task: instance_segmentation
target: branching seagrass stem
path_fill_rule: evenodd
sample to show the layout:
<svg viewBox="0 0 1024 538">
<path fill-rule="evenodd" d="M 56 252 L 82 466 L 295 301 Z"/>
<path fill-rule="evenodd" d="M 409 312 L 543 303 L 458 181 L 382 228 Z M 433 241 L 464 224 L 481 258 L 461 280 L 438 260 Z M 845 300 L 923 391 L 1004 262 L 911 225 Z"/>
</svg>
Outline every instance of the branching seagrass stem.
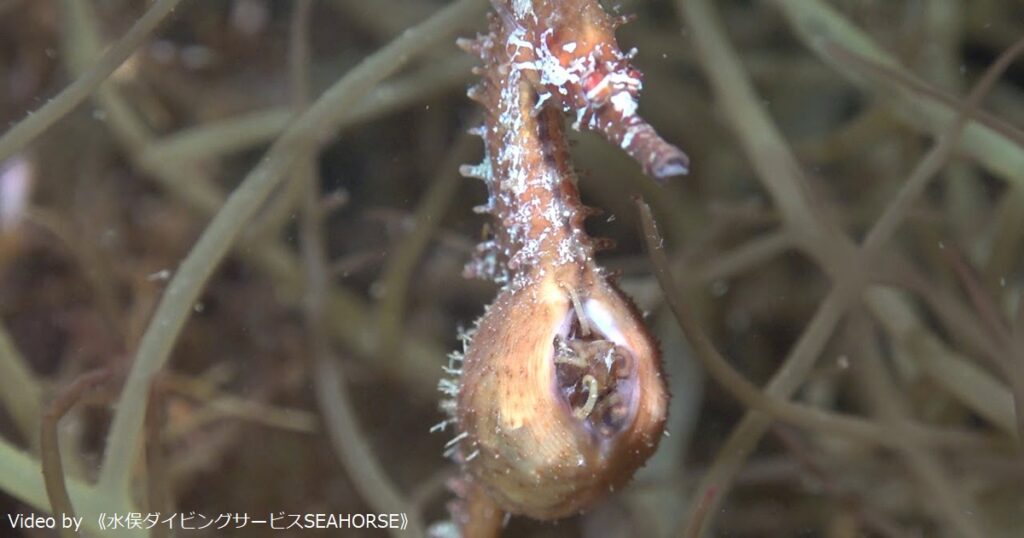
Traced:
<svg viewBox="0 0 1024 538">
<path fill-rule="evenodd" d="M 42 471 L 47 495 L 53 514 L 63 519 L 62 516 L 75 517 L 75 512 L 67 488 L 58 440 L 58 422 L 84 395 L 109 379 L 111 372 L 105 368 L 83 374 L 62 391 L 50 405 L 42 418 L 40 446 L 42 457 Z M 78 534 L 74 529 L 62 526 L 60 533 L 65 538 L 74 537 Z"/>
<path fill-rule="evenodd" d="M 172 12 L 182 0 L 158 0 L 132 27 L 115 45 L 108 50 L 86 71 L 58 95 L 47 102 L 44 106 L 28 115 L 0 138 L 0 162 L 4 162 L 12 155 L 30 142 L 88 98 L 90 94 L 110 76 L 150 35 Z"/>
<path fill-rule="evenodd" d="M 297 150 L 299 155 L 292 172 L 303 196 L 303 209 L 300 227 L 302 256 L 305 264 L 307 289 L 304 303 L 307 331 L 313 365 L 311 376 L 329 437 L 354 487 L 374 510 L 381 513 L 408 513 L 411 521 L 410 530 L 414 536 L 423 537 L 423 531 L 416 514 L 410 512 L 408 503 L 395 488 L 377 460 L 359 425 L 345 382 L 328 338 L 327 309 L 326 297 L 329 286 L 329 274 L 322 223 L 316 165 L 317 145 L 311 144 Z M 309 59 L 308 27 L 312 4 L 311 0 L 300 0 L 295 4 L 292 22 L 291 65 L 292 102 L 297 114 L 305 108 L 309 97 L 308 71 Z M 404 535 L 406 531 L 394 531 L 395 536 Z"/>
<path fill-rule="evenodd" d="M 898 435 L 893 436 L 906 465 L 918 480 L 922 493 L 933 499 L 937 509 L 935 516 L 948 520 L 958 536 L 970 538 L 981 538 L 988 535 L 982 533 L 973 518 L 976 509 L 968 498 L 960 492 L 934 455 L 913 439 Z M 871 405 L 884 423 L 895 429 L 902 428 L 911 414 L 892 379 L 882 363 L 874 332 L 869 329 L 865 315 L 861 314 L 852 317 L 851 328 L 856 334 L 855 339 L 864 345 L 863 354 L 855 363 L 854 371 L 858 374 L 864 392 Z"/>
<path fill-rule="evenodd" d="M 37 460 L 0 439 L 0 489 L 22 502 L 42 512 L 47 512 L 51 509 L 44 482 L 41 463 Z M 137 510 L 124 502 L 124 498 L 112 496 L 98 490 L 94 487 L 72 478 L 67 480 L 67 489 L 78 511 L 83 514 L 96 514 L 114 511 L 125 513 Z M 83 521 L 83 528 L 87 528 L 99 535 L 99 531 L 96 519 L 87 517 Z M 124 536 L 146 536 L 145 531 L 130 529 L 124 532 Z"/>
<path fill-rule="evenodd" d="M 927 330 L 909 301 L 894 290 L 882 288 L 867 290 L 864 299 L 879 323 L 901 349 L 915 356 L 928 358 L 919 362 L 923 372 L 938 385 L 958 399 L 963 405 L 1008 434 L 1013 435 L 1016 431 L 1014 395 L 993 376 L 970 360 L 948 348 L 941 340 Z"/>
<path fill-rule="evenodd" d="M 895 79 L 882 77 L 863 69 L 858 69 L 859 65 L 840 61 L 833 54 L 839 47 L 885 66 L 901 68 L 895 58 L 871 40 L 869 36 L 845 19 L 831 7 L 818 0 L 774 0 L 798 37 L 824 61 L 835 67 L 837 73 L 848 78 L 860 87 L 869 90 L 877 85 L 887 91 L 878 93 L 879 97 L 891 104 L 900 117 L 924 132 L 938 134 L 946 130 L 957 113 L 956 107 L 920 91 L 909 91 Z M 1015 185 L 1024 185 L 1024 146 L 992 127 L 973 120 L 966 126 L 958 148 L 975 159 L 988 170 Z"/>
<path fill-rule="evenodd" d="M 759 178 L 772 195 L 788 226 L 802 232 L 800 244 L 835 280 L 834 287 L 824 300 L 786 361 L 769 383 L 766 392 L 772 395 L 788 397 L 797 389 L 810 371 L 815 359 L 841 316 L 859 297 L 866 281 L 866 267 L 906 216 L 909 207 L 944 163 L 970 116 L 993 79 L 988 76 L 975 89 L 953 123 L 914 170 L 868 234 L 858 253 L 850 239 L 816 211 L 807 192 L 806 183 L 799 166 L 761 105 L 741 67 L 738 59 L 706 0 L 679 0 L 679 9 L 688 19 L 701 60 L 728 117 L 758 172 Z M 697 492 L 716 491 L 714 514 L 724 497 L 733 476 L 770 424 L 766 416 L 751 411 L 732 433 Z M 991 72 L 997 73 L 1006 64 L 998 60 Z"/>
<path fill-rule="evenodd" d="M 904 121 L 923 132 L 940 133 L 956 114 L 956 101 L 901 68 L 897 60 L 874 43 L 868 35 L 847 21 L 829 6 L 817 0 L 775 0 L 799 37 L 826 62 L 837 67 L 836 71 L 861 87 L 874 93 Z M 990 285 L 1008 270 L 1008 262 L 1017 253 L 1024 228 L 1024 141 L 1024 133 L 993 116 L 980 112 L 965 128 L 959 149 L 972 157 L 984 167 L 1012 184 L 999 211 L 1001 225 L 987 255 L 986 275 Z"/>
<path fill-rule="evenodd" d="M 668 261 L 661 246 L 663 241 L 656 227 L 649 207 L 641 200 L 636 203 L 640 213 L 649 255 L 655 268 L 655 273 L 666 299 L 682 330 L 706 369 L 731 394 L 751 409 L 762 412 L 776 419 L 823 433 L 836 434 L 871 443 L 900 448 L 901 437 L 908 434 L 922 443 L 938 443 L 977 447 L 987 445 L 983 440 L 967 432 L 944 431 L 917 424 L 904 424 L 906 429 L 900 431 L 869 421 L 809 407 L 766 393 L 752 384 L 731 366 L 728 360 L 720 354 L 690 310 L 681 301 L 682 296 L 669 269 Z"/>
<path fill-rule="evenodd" d="M 410 520 L 410 527 L 403 531 L 396 531 L 395 536 L 404 536 L 411 532 L 413 536 L 424 536 L 417 512 L 410 509 L 410 505 L 393 484 L 377 459 L 360 426 L 337 358 L 331 351 L 324 322 L 325 308 L 323 291 L 327 285 L 328 272 L 323 245 L 318 201 L 311 188 L 304 204 L 302 228 L 303 252 L 306 263 L 309 286 L 306 303 L 306 313 L 313 366 L 311 374 L 319 407 L 324 416 L 324 425 L 333 446 L 355 488 L 373 509 L 382 513 L 407 513 Z"/>
<path fill-rule="evenodd" d="M 284 130 L 294 114 L 287 106 L 280 106 L 242 114 L 238 116 L 185 129 L 149 143 L 142 154 L 141 159 L 157 167 L 219 158 L 270 142 Z M 471 59 L 461 53 L 437 63 L 433 63 L 381 85 L 348 111 L 347 115 L 337 125 L 338 132 L 344 132 L 465 84 L 470 78 Z"/>
<path fill-rule="evenodd" d="M 346 110 L 384 78 L 397 70 L 435 40 L 447 38 L 456 26 L 481 7 L 479 0 L 461 0 L 444 8 L 422 24 L 405 32 L 397 39 L 363 61 L 329 89 L 293 122 L 225 203 L 183 262 L 170 282 L 142 339 L 118 406 L 108 439 L 100 477 L 100 486 L 103 491 L 126 492 L 140 437 L 149 387 L 153 377 L 167 361 L 171 350 L 201 290 L 246 224 L 273 190 L 281 183 L 298 158 L 298 150 L 311 144 L 320 144 L 327 138 Z"/>
<path fill-rule="evenodd" d="M 829 6 L 817 0 L 774 0 L 798 36 L 826 62 L 837 67 L 836 71 L 864 89 L 872 91 L 895 112 L 897 116 L 923 132 L 940 133 L 956 114 L 955 100 L 931 88 L 901 68 L 897 60 L 872 41 L 869 35 L 857 28 Z M 998 232 L 989 250 L 986 272 L 990 285 L 1004 275 L 1019 246 L 1024 220 L 1024 137 L 1019 130 L 980 112 L 966 127 L 958 149 L 968 154 L 989 171 L 1007 180 L 1012 186 L 1001 205 Z"/>
<path fill-rule="evenodd" d="M 367 443 L 351 403 L 351 397 L 345 385 L 345 381 L 334 355 L 329 353 L 321 355 L 318 351 L 312 373 L 317 400 L 324 415 L 324 424 L 333 446 L 353 485 L 370 507 L 382 513 L 407 513 L 409 520 L 409 527 L 403 531 L 397 531 L 395 536 L 423 536 L 422 525 L 419 515 L 397 489 L 378 461 L 371 446 Z"/>
<path fill-rule="evenodd" d="M 766 261 L 775 257 L 790 249 L 794 246 L 792 236 L 783 230 L 768 233 L 750 240 L 730 251 L 709 261 L 705 264 L 695 267 L 693 278 L 684 281 L 688 284 L 707 284 L 717 280 L 730 278 L 738 273 L 758 266 Z"/>
<path fill-rule="evenodd" d="M 155 136 L 114 84 L 103 84 L 97 90 L 97 101 L 106 113 L 111 132 L 135 164 L 170 194 L 187 206 L 206 217 L 212 217 L 222 207 L 225 197 L 202 169 L 188 163 L 172 162 L 164 164 L 147 161 L 143 150 L 155 141 Z M 367 305 L 353 293 L 337 284 L 331 287 L 329 306 L 333 337 L 353 350 L 355 357 L 366 359 L 377 355 L 378 340 Z M 279 242 L 255 241 L 239 251 L 241 256 L 273 281 L 279 297 L 291 304 L 301 303 L 304 285 L 301 266 L 290 250 Z M 445 354 L 433 342 L 410 336 L 401 343 L 399 361 L 373 364 L 384 368 L 391 375 L 401 380 L 413 391 L 425 397 L 433 395 L 436 382 L 436 358 Z M 65 54 L 74 70 L 82 72 L 99 52 L 100 46 L 96 17 L 87 1 L 65 0 L 63 5 L 67 12 L 68 30 L 65 34 Z M 454 34 L 461 25 L 483 12 L 483 0 L 478 0 L 478 8 L 464 11 L 461 21 L 453 21 L 445 30 L 448 36 Z M 433 39 L 434 44 L 444 39 Z"/>
</svg>

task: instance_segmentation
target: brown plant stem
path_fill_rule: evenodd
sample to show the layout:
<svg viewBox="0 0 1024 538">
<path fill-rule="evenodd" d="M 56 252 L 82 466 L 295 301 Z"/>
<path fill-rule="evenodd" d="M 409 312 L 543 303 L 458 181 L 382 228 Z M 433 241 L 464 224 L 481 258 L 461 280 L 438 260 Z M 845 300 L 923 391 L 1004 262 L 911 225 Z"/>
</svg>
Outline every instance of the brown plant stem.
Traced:
<svg viewBox="0 0 1024 538">
<path fill-rule="evenodd" d="M 748 407 L 777 419 L 822 433 L 835 434 L 886 446 L 897 446 L 897 432 L 883 425 L 853 417 L 834 413 L 794 403 L 767 393 L 752 384 L 733 368 L 727 359 L 722 356 L 690 310 L 682 303 L 682 295 L 671 273 L 662 245 L 663 241 L 656 227 L 649 206 L 638 200 L 637 205 L 640 213 L 649 255 L 655 270 L 655 275 L 664 293 L 665 298 L 681 329 L 693 347 L 698 358 L 713 377 L 732 395 Z M 944 431 L 917 424 L 908 424 L 902 435 L 909 433 L 921 442 L 950 444 L 979 447 L 989 444 L 967 432 Z"/>
<path fill-rule="evenodd" d="M 721 27 L 706 0 L 679 0 L 679 10 L 687 16 L 703 66 L 745 150 L 751 157 L 759 178 L 772 195 L 787 224 L 799 240 L 800 247 L 816 260 L 834 280 L 834 287 L 824 300 L 783 365 L 773 377 L 766 390 L 770 394 L 787 397 L 795 391 L 810 372 L 816 358 L 841 317 L 861 294 L 871 261 L 906 216 L 909 208 L 947 159 L 966 123 L 994 79 L 1008 63 L 1002 56 L 974 90 L 952 124 L 915 169 L 869 232 L 860 249 L 832 222 L 820 213 L 819 205 L 812 203 L 806 179 L 784 140 L 762 107 Z M 715 463 L 697 492 L 713 489 L 722 493 L 716 500 L 720 503 L 742 461 L 750 454 L 770 423 L 764 415 L 751 411 L 734 431 L 719 453 Z"/>
<path fill-rule="evenodd" d="M 170 282 L 141 341 L 110 430 L 100 478 L 101 489 L 127 492 L 144 417 L 146 397 L 151 381 L 167 361 L 195 301 L 218 265 L 224 258 L 251 218 L 297 162 L 301 148 L 322 144 L 330 135 L 340 115 L 383 79 L 407 63 L 414 51 L 421 49 L 440 37 L 469 14 L 476 12 L 475 0 L 462 0 L 444 8 L 417 28 L 411 29 L 376 53 L 366 58 L 320 97 L 287 129 L 229 198 L 186 257 Z"/>
<path fill-rule="evenodd" d="M 109 379 L 111 372 L 107 369 L 100 369 L 83 374 L 61 391 L 48 407 L 42 417 L 40 444 L 43 475 L 48 499 L 55 517 L 75 517 L 75 512 L 66 485 L 58 438 L 58 422 L 86 393 L 95 389 Z M 79 535 L 72 528 L 61 528 L 61 536 L 71 537 Z"/>
<path fill-rule="evenodd" d="M 307 331 L 313 365 L 311 375 L 327 432 L 335 450 L 355 488 L 375 511 L 382 513 L 406 513 L 409 519 L 409 528 L 391 532 L 395 536 L 423 537 L 424 533 L 418 515 L 411 512 L 409 503 L 398 491 L 382 468 L 359 425 L 337 358 L 331 350 L 327 320 L 329 273 L 325 248 L 316 167 L 317 144 L 310 143 L 300 148 L 292 171 L 304 194 L 302 218 L 300 226 L 302 256 L 305 263 L 307 289 L 304 304 Z M 309 56 L 308 29 L 312 0 L 299 0 L 294 7 L 292 23 L 292 89 L 293 105 L 297 111 L 305 110 L 309 99 L 308 74 Z"/>
<path fill-rule="evenodd" d="M 961 493 L 954 480 L 936 457 L 916 440 L 905 436 L 894 435 L 899 452 L 908 468 L 918 481 L 922 496 L 932 499 L 935 504 L 932 515 L 938 519 L 947 520 L 958 536 L 969 538 L 982 538 L 990 535 L 983 531 L 977 516 L 977 509 L 969 498 Z M 883 422 L 898 431 L 905 426 L 911 415 L 907 404 L 900 395 L 900 391 L 883 365 L 874 332 L 869 329 L 866 317 L 862 313 L 851 318 L 851 330 L 854 334 L 853 340 L 863 345 L 861 356 L 854 363 L 854 370 L 860 382 L 860 386 L 870 406 Z"/>
<path fill-rule="evenodd" d="M 107 83 L 97 89 L 96 100 L 106 113 L 111 132 L 135 165 L 175 199 L 204 217 L 212 219 L 224 205 L 226 197 L 201 168 L 194 163 L 172 159 L 149 159 L 147 149 L 156 142 L 156 136 L 116 85 Z M 406 384 L 411 390 L 424 398 L 433 398 L 438 356 L 443 356 L 443 350 L 433 342 L 422 338 L 408 337 L 400 345 L 400 353 L 394 361 L 375 361 L 379 340 L 368 305 L 350 289 L 334 284 L 329 291 L 330 335 L 353 351 L 353 356 L 365 360 Z M 282 300 L 290 304 L 301 304 L 305 285 L 301 264 L 288 247 L 279 242 L 257 238 L 251 242 L 240 240 L 245 248 L 236 248 L 237 253 L 270 279 Z M 87 1 L 64 0 L 68 24 L 64 42 L 65 53 L 74 72 L 84 72 L 93 58 L 99 54 L 101 46 L 96 15 Z M 484 0 L 462 0 L 459 4 L 410 30 L 411 34 L 398 40 L 405 44 L 398 48 L 409 53 L 399 59 L 410 61 L 421 51 L 451 35 L 467 21 L 483 12 Z M 354 107 L 343 107 L 335 111 L 337 118 L 326 116 L 321 118 L 331 128 L 340 128 L 354 111 Z M 380 62 L 385 68 L 384 76 L 401 67 L 401 63 Z M 345 83 L 351 88 L 350 83 L 375 71 L 363 69 Z M 367 97 L 360 91 L 353 95 L 354 100 Z"/>
</svg>

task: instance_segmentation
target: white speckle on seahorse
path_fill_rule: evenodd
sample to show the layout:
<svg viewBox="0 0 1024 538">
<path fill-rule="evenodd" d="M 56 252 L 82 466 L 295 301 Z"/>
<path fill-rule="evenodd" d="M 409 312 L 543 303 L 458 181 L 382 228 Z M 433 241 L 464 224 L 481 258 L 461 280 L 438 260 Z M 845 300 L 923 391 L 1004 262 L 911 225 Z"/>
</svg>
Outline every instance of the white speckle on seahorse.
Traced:
<svg viewBox="0 0 1024 538">
<path fill-rule="evenodd" d="M 627 91 L 620 91 L 611 96 L 610 100 L 613 107 L 625 117 L 636 115 L 637 105 L 636 99 Z"/>
</svg>

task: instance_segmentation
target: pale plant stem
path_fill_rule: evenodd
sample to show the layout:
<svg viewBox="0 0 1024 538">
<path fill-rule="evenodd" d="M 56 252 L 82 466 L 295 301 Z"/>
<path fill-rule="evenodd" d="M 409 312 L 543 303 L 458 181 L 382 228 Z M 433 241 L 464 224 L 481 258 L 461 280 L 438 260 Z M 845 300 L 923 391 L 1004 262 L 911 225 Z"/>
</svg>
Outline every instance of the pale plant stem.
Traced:
<svg viewBox="0 0 1024 538">
<path fill-rule="evenodd" d="M 945 131 L 958 113 L 954 105 L 939 99 L 933 94 L 912 90 L 895 78 L 885 78 L 862 68 L 861 62 L 841 62 L 834 54 L 839 47 L 902 74 L 907 72 L 894 57 L 873 41 L 870 36 L 849 22 L 832 7 L 819 0 L 772 0 L 787 20 L 797 37 L 814 53 L 852 83 L 879 98 L 895 112 L 895 116 L 922 132 L 937 135 Z M 1024 186 L 1024 148 L 1010 136 L 988 124 L 972 119 L 965 127 L 957 148 L 992 173 L 1017 186 Z"/>
<path fill-rule="evenodd" d="M 928 330 L 912 307 L 911 302 L 894 290 L 885 288 L 875 288 L 867 291 L 863 299 L 884 330 L 897 344 L 897 350 L 915 356 L 928 358 L 919 362 L 922 372 L 969 409 L 1009 435 L 1014 435 L 1016 431 L 1014 408 L 1014 395 L 1006 386 L 984 369 L 965 357 L 947 348 L 942 341 Z"/>
<path fill-rule="evenodd" d="M 806 179 L 784 140 L 761 105 L 741 67 L 740 62 L 706 0 L 678 0 L 679 9 L 686 16 L 703 66 L 741 143 L 749 154 L 760 179 L 771 194 L 790 229 L 800 234 L 800 247 L 815 259 L 834 280 L 834 287 L 821 304 L 791 353 L 764 391 L 772 396 L 790 397 L 810 372 L 816 358 L 846 310 L 859 299 L 867 279 L 867 267 L 906 216 L 909 208 L 945 162 L 952 148 L 957 144 L 968 117 L 1005 63 L 1002 56 L 986 76 L 932 149 L 920 162 L 870 231 L 860 249 L 831 222 L 823 217 L 811 201 Z M 770 418 L 757 411 L 750 411 L 726 442 L 698 490 L 698 494 L 714 491 L 712 514 L 716 513 L 737 471 L 770 425 Z M 971 519 L 971 536 L 984 536 Z"/>
<path fill-rule="evenodd" d="M 302 251 L 307 273 L 306 320 L 312 357 L 312 370 L 310 374 L 328 437 L 352 484 L 370 506 L 378 513 L 406 513 L 410 524 L 406 529 L 393 531 L 394 536 L 424 536 L 419 516 L 393 483 L 378 460 L 360 425 L 342 370 L 327 338 L 325 291 L 328 286 L 329 272 L 323 245 L 323 235 L 319 202 L 314 185 L 311 163 L 305 162 L 296 170 L 307 184 L 301 225 Z"/>
<path fill-rule="evenodd" d="M 218 159 L 270 142 L 282 132 L 294 115 L 288 106 L 276 106 L 187 128 L 148 143 L 140 159 L 154 166 L 178 165 L 183 162 L 198 162 Z M 470 69 L 474 64 L 474 59 L 463 53 L 436 63 L 431 63 L 379 86 L 351 109 L 337 127 L 339 133 L 343 133 L 447 92 L 468 82 L 471 78 Z"/>
<path fill-rule="evenodd" d="M 964 496 L 960 495 L 955 484 L 933 453 L 911 437 L 894 434 L 893 438 L 906 466 L 916 478 L 922 495 L 931 499 L 937 509 L 933 515 L 948 520 L 958 536 L 969 538 L 980 538 L 984 536 L 970 514 L 975 513 L 975 507 Z M 870 328 L 864 314 L 854 316 L 851 331 L 855 332 L 854 340 L 861 343 L 863 351 L 854 365 L 854 372 L 858 375 L 863 392 L 881 421 L 896 432 L 904 428 L 911 415 L 906 402 L 883 365 L 874 332 Z"/>
<path fill-rule="evenodd" d="M 43 478 L 41 462 L 0 438 L 0 489 L 22 502 L 42 512 L 50 512 L 50 506 Z M 95 487 L 77 479 L 68 477 L 66 481 L 70 497 L 81 515 L 118 512 L 123 514 L 136 510 L 121 497 L 100 491 Z M 81 526 L 99 535 L 98 520 L 94 517 L 85 517 Z M 125 530 L 123 536 L 147 536 L 147 532 L 140 530 Z"/>
<path fill-rule="evenodd" d="M 713 518 L 695 518 L 697 510 L 711 514 L 717 513 L 729 489 L 736 474 L 753 451 L 772 422 L 771 416 L 758 411 L 748 411 L 724 444 L 720 447 L 714 460 L 695 491 L 702 504 L 695 504 L 686 521 L 702 525 L 702 529 L 685 528 L 680 535 L 691 536 L 701 536 L 712 522 Z M 767 395 L 778 397 L 788 397 L 809 373 L 816 357 L 827 341 L 855 296 L 855 286 L 840 284 L 833 288 L 821 303 L 795 345 L 764 390 Z"/>
<path fill-rule="evenodd" d="M 297 150 L 299 156 L 292 171 L 302 210 L 300 225 L 301 250 L 306 277 L 304 308 L 308 339 L 312 357 L 311 377 L 329 438 L 350 480 L 366 502 L 378 513 L 406 513 L 410 518 L 410 528 L 392 531 L 396 537 L 401 535 L 424 536 L 417 516 L 411 513 L 409 504 L 390 480 L 374 453 L 373 449 L 360 427 L 344 377 L 331 348 L 328 332 L 326 296 L 330 286 L 317 172 L 318 145 L 310 144 Z M 292 103 L 296 114 L 300 114 L 308 107 L 309 91 L 309 57 L 308 28 L 312 5 L 311 0 L 298 0 L 295 4 L 292 18 L 290 55 Z"/>
<path fill-rule="evenodd" d="M 940 133 L 956 114 L 955 106 L 936 92 L 924 91 L 924 84 L 902 68 L 896 58 L 873 42 L 870 36 L 843 18 L 835 9 L 819 0 L 773 0 L 798 37 L 825 62 L 836 67 L 835 71 L 860 87 L 871 92 L 903 121 L 923 132 Z M 985 169 L 1009 182 L 1012 186 L 1004 197 L 997 235 L 984 255 L 987 281 L 991 289 L 1008 270 L 1010 262 L 1019 251 L 1020 238 L 1024 235 L 1024 208 L 1024 152 L 1019 131 L 1006 125 L 995 125 L 978 117 L 965 127 L 958 149 L 970 156 Z M 861 62 L 844 61 L 835 55 L 836 45 L 878 64 L 875 69 L 865 69 Z M 897 70 L 901 76 L 888 78 L 878 75 L 887 70 Z"/>
<path fill-rule="evenodd" d="M 645 202 L 637 202 L 649 254 L 655 269 L 655 274 L 672 312 L 684 334 L 693 347 L 697 357 L 712 376 L 732 395 L 752 410 L 761 412 L 773 418 L 825 434 L 840 435 L 863 442 L 888 446 L 902 447 L 895 438 L 899 436 L 895 429 L 856 417 L 794 403 L 785 398 L 770 394 L 755 386 L 734 369 L 727 359 L 720 354 L 702 328 L 696 317 L 682 301 L 683 296 L 676 284 L 663 249 L 663 241 L 654 223 L 650 208 Z M 980 438 L 965 432 L 945 431 L 910 422 L 903 433 L 925 444 L 954 444 L 974 448 L 987 445 Z"/>
<path fill-rule="evenodd" d="M 363 0 L 332 0 L 328 3 L 348 20 L 353 21 L 359 27 L 367 29 L 381 39 L 389 39 L 396 35 L 412 21 L 417 20 L 425 15 L 427 7 L 421 3 L 391 0 L 378 0 L 374 2 L 367 2 Z"/>
<path fill-rule="evenodd" d="M 996 217 L 994 221 L 994 231 L 988 258 L 984 264 L 984 270 L 985 282 L 991 290 L 1001 289 L 1006 277 L 1020 258 L 1024 232 L 1024 186 L 1013 186 L 1002 198 L 996 210 Z"/>
<path fill-rule="evenodd" d="M 54 98 L 19 122 L 0 138 L 0 163 L 5 161 L 78 106 L 141 46 L 156 29 L 171 13 L 182 0 L 159 0 L 141 17 L 140 17 L 124 36 L 72 83 Z"/>
<path fill-rule="evenodd" d="M 329 89 L 295 120 L 230 196 L 183 261 L 170 282 L 142 338 L 117 407 L 106 445 L 99 483 L 102 491 L 127 495 L 131 471 L 135 463 L 146 409 L 148 390 L 153 378 L 165 364 L 195 301 L 213 272 L 252 217 L 269 195 L 284 179 L 295 163 L 302 148 L 325 141 L 344 113 L 384 78 L 398 70 L 417 54 L 438 40 L 447 38 L 469 17 L 479 12 L 481 2 L 477 0 L 461 0 L 447 6 L 419 25 L 409 29 L 379 51 L 366 58 Z"/>
<path fill-rule="evenodd" d="M 42 471 L 51 513 L 63 521 L 67 517 L 75 517 L 75 511 L 68 490 L 58 436 L 58 425 L 61 418 L 87 393 L 97 388 L 110 378 L 110 370 L 102 369 L 83 374 L 70 384 L 62 389 L 50 404 L 42 418 L 40 445 Z M 78 536 L 74 529 L 61 525 L 60 535 L 66 538 Z"/>
<path fill-rule="evenodd" d="M 752 239 L 728 252 L 694 268 L 692 278 L 688 283 L 692 285 L 702 285 L 724 279 L 730 278 L 742 272 L 754 268 L 792 248 L 794 244 L 792 236 L 784 230 L 777 230 Z"/>
<path fill-rule="evenodd" d="M 155 140 L 154 135 L 114 84 L 104 84 L 99 87 L 95 97 L 107 116 L 106 122 L 115 138 L 135 164 L 172 196 L 204 217 L 213 217 L 223 204 L 225 197 L 202 169 L 188 162 L 153 162 L 146 157 L 146 150 Z M 370 309 L 357 295 L 336 283 L 330 290 L 329 308 L 332 325 L 331 335 L 352 350 L 355 357 L 367 360 L 376 356 L 379 338 L 368 313 Z M 289 249 L 278 241 L 255 240 L 251 242 L 241 241 L 244 248 L 238 249 L 238 254 L 273 281 L 277 295 L 289 304 L 301 303 L 304 284 L 301 265 Z M 435 393 L 437 358 L 445 353 L 433 342 L 412 335 L 403 340 L 395 361 L 368 362 L 381 368 L 415 392 L 425 397 L 434 397 Z M 83 72 L 99 52 L 100 46 L 96 17 L 88 1 L 64 0 L 68 28 L 64 35 L 64 54 L 74 71 Z M 478 0 L 477 12 L 465 15 L 464 24 L 483 12 L 483 0 Z M 335 125 L 342 125 L 345 120 L 339 120 Z"/>
<path fill-rule="evenodd" d="M 337 127 L 339 135 L 356 127 L 388 113 L 409 106 L 412 102 L 428 100 L 440 90 L 451 90 L 454 82 L 460 82 L 466 79 L 466 74 L 470 73 L 471 66 L 465 57 L 438 64 L 430 63 L 420 68 L 417 72 L 380 85 L 363 99 Z M 302 193 L 300 188 L 292 186 L 283 190 L 256 221 L 246 237 L 258 242 L 263 238 L 273 240 L 280 236 L 282 231 L 301 204 Z M 456 69 L 460 71 L 462 75 L 457 74 Z"/>
</svg>

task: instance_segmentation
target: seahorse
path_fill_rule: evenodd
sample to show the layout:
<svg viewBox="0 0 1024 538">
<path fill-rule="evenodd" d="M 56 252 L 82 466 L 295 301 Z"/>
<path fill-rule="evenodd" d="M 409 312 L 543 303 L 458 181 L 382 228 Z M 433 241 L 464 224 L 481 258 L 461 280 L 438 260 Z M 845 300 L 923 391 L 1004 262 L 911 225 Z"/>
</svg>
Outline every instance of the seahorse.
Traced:
<svg viewBox="0 0 1024 538">
<path fill-rule="evenodd" d="M 496 535 L 503 514 L 520 514 L 539 519 L 553 519 L 575 514 L 626 483 L 654 451 L 663 432 L 668 396 L 659 351 L 636 308 L 595 261 L 595 252 L 607 246 L 587 235 L 582 222 L 595 211 L 581 203 L 565 132 L 566 115 L 574 127 L 598 131 L 638 160 L 647 173 L 659 180 L 687 172 L 686 154 L 657 135 L 636 113 L 641 76 L 615 42 L 614 31 L 623 19 L 610 17 L 594 0 L 495 0 L 488 33 L 458 42 L 462 48 L 479 56 L 483 63 L 473 71 L 482 78 L 467 93 L 484 108 L 484 124 L 470 131 L 484 139 L 486 157 L 481 164 L 461 168 L 464 175 L 481 179 L 488 187 L 488 202 L 476 209 L 493 217 L 493 237 L 482 243 L 466 275 L 492 279 L 501 286 L 498 296 L 464 336 L 464 352 L 453 354 L 440 389 L 450 397 L 441 404 L 448 417 L 437 429 L 453 426 L 456 434 L 446 448 L 464 471 L 454 487 L 460 498 L 453 505 L 453 518 L 465 537 Z"/>
</svg>

